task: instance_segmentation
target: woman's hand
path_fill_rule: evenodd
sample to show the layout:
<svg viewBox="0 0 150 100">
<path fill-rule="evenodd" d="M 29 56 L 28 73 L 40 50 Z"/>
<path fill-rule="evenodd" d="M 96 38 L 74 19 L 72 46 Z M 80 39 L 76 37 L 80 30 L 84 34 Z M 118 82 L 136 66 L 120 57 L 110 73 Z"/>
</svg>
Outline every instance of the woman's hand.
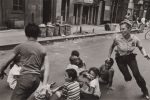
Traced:
<svg viewBox="0 0 150 100">
<path fill-rule="evenodd" d="M 147 60 L 150 60 L 150 56 L 148 54 L 144 56 Z"/>
</svg>

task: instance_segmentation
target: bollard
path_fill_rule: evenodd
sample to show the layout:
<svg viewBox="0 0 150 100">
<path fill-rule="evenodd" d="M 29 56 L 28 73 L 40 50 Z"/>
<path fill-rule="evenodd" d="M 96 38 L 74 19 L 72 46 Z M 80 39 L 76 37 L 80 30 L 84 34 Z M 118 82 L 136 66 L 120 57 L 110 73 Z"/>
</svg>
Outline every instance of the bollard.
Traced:
<svg viewBox="0 0 150 100">
<path fill-rule="evenodd" d="M 95 32 L 94 27 L 92 31 L 94 34 Z"/>
<path fill-rule="evenodd" d="M 80 25 L 80 31 L 78 32 L 82 33 L 82 27 Z"/>
</svg>

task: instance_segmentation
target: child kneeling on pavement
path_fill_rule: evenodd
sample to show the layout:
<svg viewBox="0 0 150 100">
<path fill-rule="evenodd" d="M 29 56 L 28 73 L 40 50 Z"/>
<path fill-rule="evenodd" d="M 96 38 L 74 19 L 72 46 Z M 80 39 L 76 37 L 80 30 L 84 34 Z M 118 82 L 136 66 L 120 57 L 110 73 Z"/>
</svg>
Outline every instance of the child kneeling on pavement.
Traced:
<svg viewBox="0 0 150 100">
<path fill-rule="evenodd" d="M 104 64 L 99 68 L 100 74 L 99 82 L 102 83 L 106 84 L 108 88 L 108 89 L 113 90 L 114 88 L 113 89 L 112 85 L 114 74 L 114 69 L 112 68 L 114 61 L 111 57 L 109 61 L 108 58 L 106 61 L 105 59 L 105 64 Z"/>
<path fill-rule="evenodd" d="M 21 67 L 16 64 L 15 63 L 11 69 L 10 69 L 7 80 L 8 83 L 10 88 L 13 89 L 16 87 L 17 83 L 17 79 L 20 75 L 20 73 Z"/>
<path fill-rule="evenodd" d="M 75 50 L 74 49 L 71 53 L 71 55 L 69 59 L 71 65 L 76 65 L 77 69 L 78 69 L 77 72 L 78 74 L 85 70 L 86 70 L 86 66 L 82 59 L 81 60 L 79 51 Z M 67 68 L 69 68 L 68 65 Z M 74 66 L 74 68 L 75 68 L 75 67 Z"/>
<path fill-rule="evenodd" d="M 86 66 L 85 62 L 82 62 L 84 61 L 80 58 L 80 54 L 79 51 L 75 50 L 74 49 L 71 53 L 70 59 L 73 55 L 74 56 L 78 57 L 79 61 L 78 65 L 77 65 L 79 68 L 84 70 L 85 68 L 86 70 Z"/>
</svg>

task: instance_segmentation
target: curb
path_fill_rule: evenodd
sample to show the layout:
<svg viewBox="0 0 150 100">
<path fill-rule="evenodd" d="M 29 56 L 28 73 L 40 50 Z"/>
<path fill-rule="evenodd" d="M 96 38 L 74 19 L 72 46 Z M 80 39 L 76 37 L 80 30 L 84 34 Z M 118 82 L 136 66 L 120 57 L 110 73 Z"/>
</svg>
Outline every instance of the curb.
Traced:
<svg viewBox="0 0 150 100">
<path fill-rule="evenodd" d="M 92 33 L 94 34 L 79 35 L 73 35 L 67 36 L 53 37 L 39 38 L 38 41 L 40 43 L 43 45 L 46 44 L 48 44 L 56 42 L 61 42 L 67 40 L 72 40 L 82 38 L 92 37 L 99 36 L 110 35 L 115 33 L 117 32 L 111 32 L 109 33 L 104 33 L 98 34 L 94 33 L 96 34 Z M 0 50 L 9 50 L 13 48 L 17 45 L 21 43 L 13 43 L 15 44 L 2 45 L 0 46 Z"/>
<path fill-rule="evenodd" d="M 63 36 L 53 37 L 39 38 L 38 41 L 40 43 L 43 45 L 46 44 L 50 44 L 56 42 L 62 42 L 66 40 L 72 40 L 82 38 L 93 37 L 98 36 L 111 35 L 117 33 L 121 33 L 119 32 L 114 31 L 114 32 L 103 33 L 97 34 L 97 33 L 82 35 L 75 35 Z M 9 50 L 13 48 L 17 45 L 21 43 L 20 41 L 20 43 L 16 43 L 12 44 L 2 45 L 0 46 L 0 50 Z M 140 30 L 132 30 L 132 34 L 135 34 L 140 33 Z"/>
</svg>

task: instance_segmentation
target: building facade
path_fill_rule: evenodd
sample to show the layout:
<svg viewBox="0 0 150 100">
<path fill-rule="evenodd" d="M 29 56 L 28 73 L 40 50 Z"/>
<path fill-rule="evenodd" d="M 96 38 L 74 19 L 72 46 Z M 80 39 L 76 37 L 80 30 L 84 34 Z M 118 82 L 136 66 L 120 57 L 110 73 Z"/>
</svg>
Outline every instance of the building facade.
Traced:
<svg viewBox="0 0 150 100">
<path fill-rule="evenodd" d="M 0 0 L 0 27 L 8 27 L 12 28 L 17 27 L 24 27 L 27 23 L 31 23 L 33 22 L 37 24 L 45 23 L 50 22 L 54 23 L 61 22 L 59 23 L 79 24 L 87 24 L 98 25 L 103 24 L 109 22 L 109 23 L 114 22 L 119 22 L 124 19 L 124 18 L 129 12 L 131 15 L 131 20 L 134 13 L 135 14 L 139 17 L 143 17 L 144 15 L 148 20 L 150 17 L 150 6 L 150 1 L 148 0 Z"/>
<path fill-rule="evenodd" d="M 25 24 L 29 22 L 32 22 L 33 20 L 37 23 L 41 23 L 41 19 L 42 7 L 41 5 L 38 5 L 42 3 L 42 0 L 0 0 L 0 25 L 1 27 L 5 26 L 9 27 L 13 27 L 15 26 L 19 28 L 20 27 L 24 27 Z"/>
<path fill-rule="evenodd" d="M 135 16 L 140 18 L 144 17 L 149 20 L 150 18 L 150 0 L 113 0 L 112 3 L 112 11 L 113 9 L 111 17 L 112 18 L 112 22 L 118 22 L 122 21 L 125 17 L 127 15 L 129 15 L 129 19 L 131 20 L 135 20 Z"/>
</svg>

